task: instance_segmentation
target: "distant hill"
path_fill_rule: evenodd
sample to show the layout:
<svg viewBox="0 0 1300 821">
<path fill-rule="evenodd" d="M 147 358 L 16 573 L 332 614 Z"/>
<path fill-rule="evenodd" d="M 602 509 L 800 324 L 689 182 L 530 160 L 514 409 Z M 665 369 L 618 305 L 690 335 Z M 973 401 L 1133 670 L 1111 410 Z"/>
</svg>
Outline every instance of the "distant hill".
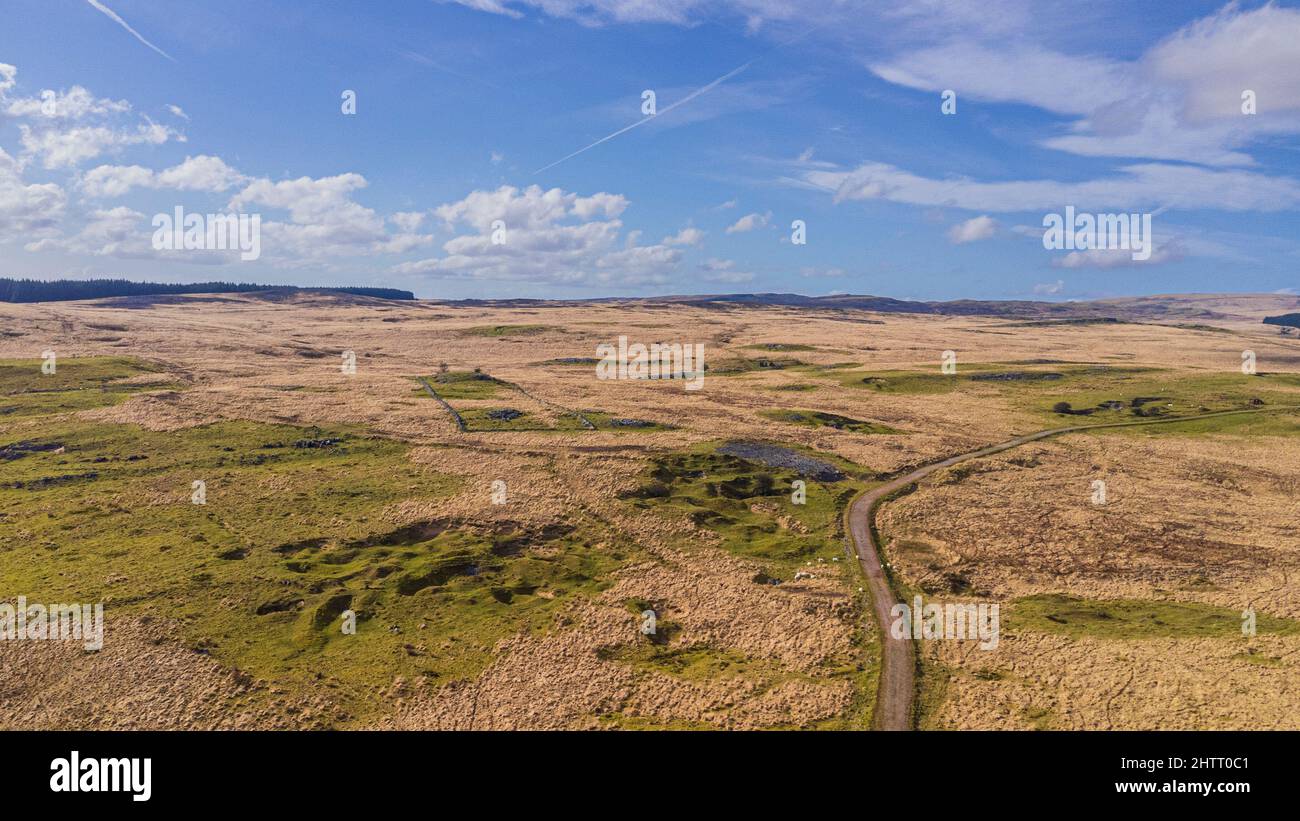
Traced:
<svg viewBox="0 0 1300 821">
<path fill-rule="evenodd" d="M 914 301 L 869 295 L 808 296 L 788 293 L 760 293 L 754 294 L 680 295 L 645 297 L 616 297 L 587 300 L 538 300 L 532 299 L 443 301 L 449 305 L 496 307 L 561 307 L 587 304 L 666 305 L 684 305 L 720 310 L 733 310 L 758 307 L 924 314 L 950 316 L 982 316 L 1024 320 L 1125 321 L 1145 321 L 1258 320 L 1267 314 L 1300 307 L 1300 297 L 1284 294 L 1192 294 L 1131 297 L 1089 301 L 1052 302 L 1025 300 L 986 300 Z"/>
<path fill-rule="evenodd" d="M 321 291 L 392 300 L 415 300 L 413 292 L 397 289 L 365 287 L 339 287 L 301 288 L 297 286 L 275 286 L 246 283 L 212 282 L 182 284 L 138 282 L 120 279 L 60 280 L 45 281 L 30 279 L 0 278 L 0 301 L 20 303 L 84 300 L 114 297 L 226 293 Z"/>
</svg>

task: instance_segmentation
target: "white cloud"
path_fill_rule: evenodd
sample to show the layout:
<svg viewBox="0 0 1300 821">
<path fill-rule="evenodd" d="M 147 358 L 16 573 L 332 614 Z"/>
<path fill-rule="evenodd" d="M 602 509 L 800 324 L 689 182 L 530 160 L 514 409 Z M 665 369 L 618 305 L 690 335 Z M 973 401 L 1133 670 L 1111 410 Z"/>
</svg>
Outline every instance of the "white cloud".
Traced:
<svg viewBox="0 0 1300 821">
<path fill-rule="evenodd" d="M 130 112 L 131 106 L 127 101 L 97 98 L 82 86 L 77 85 L 65 92 L 44 89 L 39 96 L 6 100 L 5 113 L 12 117 L 54 120 L 79 120 L 94 116 L 106 116 Z"/>
<path fill-rule="evenodd" d="M 410 212 L 397 212 L 389 216 L 389 220 L 401 230 L 410 233 L 417 231 L 424 221 L 426 217 L 425 212 L 417 211 Z"/>
<path fill-rule="evenodd" d="M 557 18 L 573 20 L 588 26 L 595 26 L 616 23 L 641 23 L 646 22 L 691 25 L 713 16 L 738 16 L 744 19 L 748 28 L 753 31 L 765 22 L 775 20 L 797 20 L 809 11 L 805 5 L 791 0 L 442 0 L 482 11 L 518 18 L 524 16 L 520 9 L 533 9 Z"/>
<path fill-rule="evenodd" d="M 248 179 L 217 157 L 208 155 L 199 155 L 186 158 L 181 164 L 157 173 L 157 187 L 189 191 L 222 192 Z"/>
<path fill-rule="evenodd" d="M 686 227 L 673 236 L 666 237 L 662 240 L 662 244 L 670 246 L 699 246 L 702 242 L 705 235 L 705 231 L 692 227 Z"/>
<path fill-rule="evenodd" d="M 199 155 L 186 158 L 182 163 L 157 173 L 138 165 L 128 166 L 101 165 L 85 173 L 80 180 L 80 188 L 88 197 L 121 197 L 134 187 L 187 191 L 222 192 L 246 181 L 246 177 L 215 156 Z"/>
<path fill-rule="evenodd" d="M 1040 140 L 1045 147 L 1085 156 L 1151 158 L 1221 166 L 1251 166 L 1255 160 L 1241 149 L 1256 139 L 1273 134 L 1300 134 L 1300 14 L 1300 10 L 1268 5 L 1248 11 L 1231 2 L 1217 13 L 1189 24 L 1133 60 L 1063 53 L 1027 41 L 949 39 L 943 45 L 915 50 L 870 64 L 871 71 L 890 82 L 931 92 L 954 88 L 960 100 L 1027 104 L 1057 114 L 1075 117 L 1065 133 Z M 1255 91 L 1259 115 L 1242 116 L 1242 92 Z"/>
<path fill-rule="evenodd" d="M 25 249 L 33 252 L 59 250 L 71 253 L 120 259 L 164 259 L 173 263 L 200 265 L 219 265 L 235 263 L 239 260 L 238 251 L 158 250 L 152 246 L 153 228 L 145 214 L 125 206 L 91 211 L 80 231 L 65 237 L 49 237 L 26 244 Z"/>
<path fill-rule="evenodd" d="M 845 276 L 847 273 L 844 269 L 836 267 L 826 268 L 810 267 L 801 267 L 800 276 L 807 278 L 836 278 Z"/>
<path fill-rule="evenodd" d="M 734 261 L 713 258 L 699 265 L 702 277 L 705 281 L 728 283 L 738 283 L 752 281 L 756 276 L 750 272 L 736 270 L 736 265 Z"/>
<path fill-rule="evenodd" d="M 159 145 L 173 139 L 184 142 L 184 137 L 167 126 L 146 122 L 131 130 L 117 130 L 103 126 L 80 126 L 66 129 L 50 128 L 35 129 L 26 125 L 20 126 L 21 140 L 26 155 L 39 157 L 47 170 L 72 167 L 109 151 L 117 150 L 127 146 L 144 144 Z"/>
<path fill-rule="evenodd" d="M 955 244 L 963 244 L 989 238 L 995 235 L 998 227 L 997 221 L 988 216 L 984 215 L 967 220 L 952 226 L 947 233 L 949 241 Z"/>
<path fill-rule="evenodd" d="M 0 242 L 13 238 L 30 240 L 54 231 L 63 218 L 67 197 L 59 185 L 51 183 L 29 185 L 24 183 L 18 163 L 0 148 Z"/>
<path fill-rule="evenodd" d="M 1124 166 L 1114 176 L 1077 182 L 1042 180 L 983 182 L 963 177 L 942 180 L 919 176 L 885 163 L 866 163 L 851 171 L 808 171 L 802 176 L 805 183 L 833 194 L 836 202 L 855 200 L 884 200 L 914 205 L 955 207 L 973 211 L 1011 212 L 1040 210 L 1053 213 L 1071 204 L 1080 209 L 1129 211 L 1151 207 L 1240 211 L 1277 211 L 1300 207 L 1300 183 L 1294 179 L 1239 170 L 1216 170 L 1192 166 L 1152 163 Z"/>
<path fill-rule="evenodd" d="M 726 229 L 725 233 L 730 234 L 749 232 L 767 226 L 772 218 L 772 212 L 769 211 L 764 214 L 754 213 L 748 214 L 742 217 Z"/>
<path fill-rule="evenodd" d="M 1057 295 L 1063 292 L 1065 285 L 1063 280 L 1059 279 L 1052 283 L 1041 283 L 1033 286 L 1033 293 L 1037 295 Z"/>
<path fill-rule="evenodd" d="M 1256 93 L 1261 112 L 1300 111 L 1300 10 L 1270 4 L 1244 12 L 1236 3 L 1230 3 L 1217 13 L 1189 25 L 1160 43 L 1146 55 L 1146 62 L 1152 74 L 1161 81 L 1177 85 L 1183 90 L 1184 112 L 1189 121 L 1196 122 L 1221 118 L 1241 118 L 1241 93 L 1248 88 Z"/>
<path fill-rule="evenodd" d="M 113 122 L 130 112 L 132 106 L 127 101 L 98 98 L 79 85 L 66 92 L 46 91 L 35 97 L 9 97 L 8 93 L 16 84 L 17 69 L 4 63 L 0 68 L 0 111 L 13 118 L 26 121 L 19 125 L 20 137 L 23 146 L 22 159 L 38 158 L 46 169 L 70 168 L 104 153 L 135 145 L 158 145 L 173 140 L 185 142 L 185 135 L 143 117 L 134 127 L 120 127 Z"/>
<path fill-rule="evenodd" d="M 543 227 L 570 216 L 588 219 L 598 214 L 616 218 L 627 206 L 627 200 L 620 195 L 601 193 L 585 198 L 553 188 L 546 191 L 535 185 L 522 190 L 512 186 L 503 186 L 493 191 L 476 190 L 458 202 L 439 206 L 434 213 L 449 225 L 458 223 L 468 225 L 480 231 L 488 231 L 495 220 L 501 220 L 511 229 Z"/>
<path fill-rule="evenodd" d="M 117 166 L 101 165 L 85 173 L 80 179 L 79 186 L 87 196 L 98 198 L 113 198 L 123 196 L 135 187 L 151 187 L 156 179 L 153 171 L 138 165 L 128 166 Z"/>
<path fill-rule="evenodd" d="M 1030 44 L 1007 46 L 961 41 L 907 53 L 891 61 L 873 63 L 869 67 L 872 72 L 892 83 L 926 91 L 956 90 L 960 112 L 963 99 L 1029 104 L 1055 113 L 1085 115 L 1124 98 L 1138 90 L 1138 81 L 1124 65 L 1102 58 L 1065 55 Z"/>
<path fill-rule="evenodd" d="M 476 190 L 461 200 L 434 208 L 434 213 L 451 228 L 465 227 L 472 231 L 451 238 L 441 246 L 446 255 L 393 265 L 394 273 L 452 279 L 519 281 L 578 285 L 660 283 L 669 281 L 683 257 L 678 246 L 696 238 L 690 227 L 656 245 L 638 245 L 639 232 L 624 233 L 620 216 L 629 204 L 624 196 L 602 192 L 585 197 L 558 189 L 502 187 L 495 190 Z M 493 226 L 504 227 L 502 235 Z"/>
<path fill-rule="evenodd" d="M 404 253 L 432 242 L 433 237 L 403 230 L 391 235 L 385 227 L 386 220 L 373 210 L 353 200 L 352 195 L 369 184 L 361 174 L 348 173 L 316 179 L 305 177 L 275 182 L 265 178 L 253 180 L 231 199 L 228 209 L 242 213 L 260 213 L 260 209 L 284 210 L 289 214 L 288 222 L 263 219 L 262 226 L 264 255 L 277 265 L 289 267 L 332 262 L 335 258 L 360 255 Z"/>
<path fill-rule="evenodd" d="M 1161 245 L 1157 244 L 1147 260 L 1133 260 L 1133 251 L 1124 249 L 1096 249 L 1071 252 L 1062 257 L 1055 257 L 1052 261 L 1053 266 L 1067 269 L 1088 268 L 1110 269 L 1114 268 L 1147 266 L 1176 261 L 1182 258 L 1182 253 L 1176 245 L 1169 244 Z"/>
</svg>

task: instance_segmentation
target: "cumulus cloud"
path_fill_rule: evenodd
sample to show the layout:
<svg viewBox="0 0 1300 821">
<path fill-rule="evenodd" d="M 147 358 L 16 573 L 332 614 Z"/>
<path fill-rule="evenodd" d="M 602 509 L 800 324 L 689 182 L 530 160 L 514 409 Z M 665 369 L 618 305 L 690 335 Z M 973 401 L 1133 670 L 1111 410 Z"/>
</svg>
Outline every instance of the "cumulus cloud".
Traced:
<svg viewBox="0 0 1300 821">
<path fill-rule="evenodd" d="M 44 89 L 39 96 L 7 100 L 2 110 L 11 117 L 51 120 L 79 120 L 94 116 L 105 116 L 129 112 L 132 108 L 127 101 L 96 97 L 83 87 L 78 85 L 65 92 Z M 0 84 L 0 91 L 5 90 Z"/>
<path fill-rule="evenodd" d="M 265 209 L 288 212 L 288 222 L 262 218 L 263 252 L 274 264 L 291 267 L 326 262 L 336 258 L 369 254 L 401 254 L 430 243 L 433 237 L 402 229 L 399 218 L 399 232 L 393 235 L 385 227 L 386 219 L 370 208 L 355 201 L 352 195 L 368 185 L 361 174 L 348 173 L 322 178 L 303 177 L 279 182 L 264 178 L 252 180 L 231 199 L 228 209 L 242 213 L 260 213 Z"/>
<path fill-rule="evenodd" d="M 698 246 L 702 244 L 705 234 L 702 230 L 692 227 L 685 227 L 675 235 L 666 237 L 662 240 L 662 244 L 669 246 Z"/>
<path fill-rule="evenodd" d="M 224 209 L 212 203 L 175 202 L 190 213 L 239 212 L 261 216 L 263 260 L 281 267 L 334 267 L 339 258 L 407 253 L 433 243 L 433 235 L 418 233 L 427 212 L 401 212 L 385 217 L 354 199 L 367 184 L 365 177 L 354 173 L 283 180 L 249 177 L 216 156 L 200 154 L 158 171 L 139 164 L 101 164 L 81 174 L 75 171 L 86 160 L 133 145 L 156 145 L 185 139 L 182 134 L 144 118 L 135 124 L 121 121 L 133 113 L 129 102 L 97 97 L 81 86 L 27 97 L 16 94 L 18 71 L 14 66 L 0 63 L 0 114 L 17 120 L 22 149 L 17 159 L 0 149 L 0 240 L 21 239 L 30 251 L 54 251 L 121 258 L 164 258 L 184 263 L 217 264 L 233 261 L 226 252 L 166 251 L 152 248 L 153 227 L 146 214 L 125 205 L 107 208 L 92 204 L 69 215 L 67 193 L 55 183 L 27 184 L 22 173 L 35 162 L 50 170 L 68 170 L 83 202 L 122 197 L 140 188 L 210 195 L 235 190 Z M 562 211 L 592 219 L 614 217 L 627 206 L 624 197 L 602 193 L 590 197 L 560 196 Z M 491 201 L 470 200 L 443 212 L 444 219 L 477 222 L 477 214 L 494 210 Z M 656 265 L 654 252 L 630 251 L 624 265 L 644 269 Z M 545 221 L 545 207 L 520 209 Z M 167 107 L 175 117 L 188 119 L 178 106 Z M 683 231 L 682 241 L 690 241 L 693 235 Z"/>
<path fill-rule="evenodd" d="M 1182 258 L 1182 253 L 1176 245 L 1163 245 L 1157 244 L 1147 260 L 1134 260 L 1132 250 L 1112 249 L 1097 249 L 1073 251 L 1061 257 L 1057 257 L 1052 260 L 1052 266 L 1068 269 L 1089 268 L 1111 269 L 1115 268 L 1148 266 L 1171 262 Z"/>
<path fill-rule="evenodd" d="M 745 233 L 765 227 L 769 224 L 773 213 L 769 211 L 764 214 L 754 213 L 748 214 L 740 218 L 726 229 L 726 234 Z"/>
<path fill-rule="evenodd" d="M 947 233 L 949 241 L 955 244 L 964 244 L 989 238 L 995 235 L 998 225 L 994 219 L 986 215 L 966 220 L 951 227 Z"/>
<path fill-rule="evenodd" d="M 60 186 L 54 183 L 26 184 L 22 177 L 20 166 L 7 152 L 0 148 L 0 242 L 15 238 L 31 239 L 53 232 L 62 220 L 67 202 L 66 194 Z"/>
<path fill-rule="evenodd" d="M 34 157 L 47 169 L 73 168 L 85 161 L 132 145 L 159 145 L 172 140 L 184 142 L 185 136 L 169 127 L 155 123 L 146 117 L 133 125 L 123 125 L 118 122 L 132 110 L 126 101 L 98 98 L 79 85 L 65 92 L 46 90 L 36 97 L 9 97 L 16 84 L 17 68 L 0 63 L 0 110 L 10 117 L 23 121 L 19 126 L 23 162 Z"/>
<path fill-rule="evenodd" d="M 409 212 L 397 212 L 389 216 L 389 220 L 401 230 L 410 233 L 417 231 L 426 218 L 425 212 L 419 211 L 413 211 Z"/>
<path fill-rule="evenodd" d="M 402 263 L 391 268 L 395 273 L 453 279 L 520 281 L 560 284 L 610 284 L 661 283 L 669 281 L 683 257 L 679 246 L 696 243 L 696 229 L 688 228 L 655 245 L 639 245 L 639 232 L 624 233 L 620 217 L 630 203 L 621 195 L 602 192 L 588 196 L 534 185 L 523 189 L 507 185 L 494 190 L 475 190 L 460 200 L 433 208 L 433 213 L 453 230 L 468 229 L 442 244 L 445 255 Z"/>
<path fill-rule="evenodd" d="M 79 188 L 90 197 L 119 197 L 136 187 L 185 191 L 223 192 L 248 179 L 216 156 L 199 155 L 187 158 L 181 163 L 158 173 L 138 165 L 126 166 L 101 165 L 85 173 L 79 181 Z"/>
<path fill-rule="evenodd" d="M 46 169 L 70 168 L 108 152 L 129 146 L 142 144 L 159 145 L 173 139 L 184 142 L 184 137 L 169 127 L 146 121 L 132 129 L 116 129 L 104 126 L 81 126 L 69 128 L 36 128 L 26 125 L 19 126 L 25 155 L 38 157 Z"/>
<path fill-rule="evenodd" d="M 90 212 L 80 230 L 69 235 L 47 237 L 27 244 L 25 248 L 30 251 L 60 250 L 71 253 L 120 259 L 164 259 L 174 263 L 198 265 L 219 265 L 235 263 L 239 260 L 238 251 L 174 250 L 155 249 L 152 244 L 153 228 L 145 214 L 125 206 L 118 206 L 110 209 L 97 209 Z"/>
</svg>

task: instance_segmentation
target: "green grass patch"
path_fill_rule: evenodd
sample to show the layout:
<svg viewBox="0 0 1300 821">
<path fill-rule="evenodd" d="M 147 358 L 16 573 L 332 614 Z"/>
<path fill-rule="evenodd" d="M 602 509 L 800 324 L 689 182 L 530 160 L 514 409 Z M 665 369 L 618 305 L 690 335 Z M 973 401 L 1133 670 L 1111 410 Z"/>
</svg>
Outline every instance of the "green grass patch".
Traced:
<svg viewBox="0 0 1300 821">
<path fill-rule="evenodd" d="M 1136 600 L 1089 600 L 1054 594 L 1044 594 L 1016 600 L 1003 620 L 1007 630 L 1065 634 L 1072 637 L 1129 640 L 1163 637 L 1185 638 L 1200 637 L 1241 637 L 1242 616 L 1240 611 L 1198 603 Z M 1260 634 L 1300 635 L 1300 621 L 1257 613 L 1256 630 Z"/>
<path fill-rule="evenodd" d="M 487 530 L 457 521 L 425 521 L 395 530 L 384 512 L 399 501 L 444 498 L 457 490 L 460 480 L 410 462 L 405 444 L 346 428 L 321 429 L 231 421 L 165 433 L 132 426 L 61 421 L 45 426 L 20 458 L 5 461 L 0 490 L 0 588 L 33 601 L 106 602 L 107 641 L 112 641 L 113 618 L 143 615 L 179 624 L 189 646 L 293 692 L 306 694 L 329 686 L 359 726 L 375 715 L 374 692 L 399 676 L 444 682 L 472 678 L 491 661 L 495 643 L 520 630 L 548 631 L 566 600 L 600 591 L 623 555 L 598 547 L 604 533 L 566 527 L 535 533 L 520 525 Z M 343 635 L 339 615 L 348 608 L 358 613 L 357 634 Z M 193 481 L 206 482 L 206 505 L 191 503 Z"/>
<path fill-rule="evenodd" d="M 706 376 L 731 376 L 757 372 L 781 370 L 797 367 L 801 367 L 806 364 L 797 359 L 786 357 L 760 357 L 756 358 L 736 358 L 724 359 L 714 363 L 706 364 Z"/>
<path fill-rule="evenodd" d="M 820 428 L 824 427 L 864 434 L 899 434 L 898 430 L 881 423 L 869 422 L 824 412 L 804 410 L 771 409 L 760 411 L 760 415 L 771 420 L 807 427 Z"/>
<path fill-rule="evenodd" d="M 937 362 L 933 369 L 864 372 L 858 371 L 844 373 L 839 376 L 844 386 L 870 390 L 883 393 L 920 394 L 994 390 L 1010 396 L 1040 393 L 1065 385 L 1090 384 L 1086 381 L 1113 383 L 1136 374 L 1150 373 L 1156 369 L 1099 365 L 1064 365 L 959 363 L 956 374 L 943 374 Z"/>
<path fill-rule="evenodd" d="M 174 383 L 160 376 L 157 382 L 145 384 L 121 384 L 121 380 L 162 372 L 160 367 L 137 359 L 124 357 L 57 358 L 55 373 L 47 375 L 41 372 L 42 360 L 0 360 L 0 422 L 7 416 L 27 416 L 66 413 L 117 404 L 139 392 L 178 387 Z"/>
<path fill-rule="evenodd" d="M 809 352 L 819 350 L 816 346 L 803 344 L 785 343 L 760 343 L 743 346 L 745 350 L 757 350 L 769 352 Z"/>
<path fill-rule="evenodd" d="M 861 478 L 862 468 L 838 459 L 835 463 L 852 478 L 837 482 L 816 482 L 788 468 L 778 468 L 717 452 L 713 446 L 702 445 L 687 451 L 664 456 L 652 462 L 639 488 L 625 497 L 630 504 L 649 513 L 688 517 L 699 526 L 718 535 L 722 549 L 755 562 L 761 569 L 752 580 L 757 585 L 790 580 L 797 570 L 810 570 L 819 577 L 840 574 L 845 584 L 856 590 L 857 567 L 844 560 L 842 519 L 846 504 L 868 484 Z M 789 675 L 766 662 L 707 647 L 659 647 L 647 641 L 644 647 L 621 651 L 625 661 L 689 680 L 693 678 L 756 677 L 760 687 L 770 686 Z M 853 683 L 853 702 L 843 715 L 816 724 L 816 729 L 864 729 L 870 724 L 879 672 L 880 645 L 876 631 L 856 630 L 851 651 L 843 659 L 828 660 L 824 676 L 834 679 L 847 678 Z M 806 482 L 806 504 L 794 504 L 791 488 L 797 478 Z M 865 596 L 853 594 L 859 609 L 869 606 Z M 645 602 L 629 602 L 633 613 L 643 610 Z M 617 716 L 607 718 L 619 726 L 628 726 Z"/>
<path fill-rule="evenodd" d="M 551 326 L 536 324 L 507 325 L 494 325 L 476 326 L 462 330 L 461 334 L 465 336 L 495 338 L 536 335 L 551 330 Z"/>
<path fill-rule="evenodd" d="M 1247 651 L 1235 654 L 1231 658 L 1253 666 L 1272 668 L 1280 668 L 1288 666 L 1286 662 L 1280 657 L 1274 656 L 1269 656 L 1249 648 Z"/>
<path fill-rule="evenodd" d="M 582 410 L 581 414 L 598 429 L 603 430 L 625 432 L 647 432 L 669 430 L 675 429 L 675 426 L 631 417 L 618 416 L 601 411 Z"/>
<path fill-rule="evenodd" d="M 576 431 L 585 429 L 577 415 L 566 413 L 557 413 L 553 421 L 544 418 L 531 411 L 525 411 L 516 407 L 502 406 L 489 408 L 485 407 L 457 409 L 466 424 L 467 430 L 473 432 L 510 431 Z"/>
<path fill-rule="evenodd" d="M 1100 433 L 1136 436 L 1187 436 L 1210 435 L 1259 436 L 1300 436 L 1300 412 L 1279 410 L 1275 412 L 1259 413 L 1246 413 L 1200 419 L 1189 419 L 1168 424 L 1149 425 L 1103 429 Z M 1095 421 L 1105 421 L 1103 416 Z"/>
<path fill-rule="evenodd" d="M 1212 412 L 1274 406 L 1300 406 L 1300 374 L 1191 374 L 1172 371 L 1143 370 L 1135 372 L 1125 369 L 1117 372 L 1090 373 L 1043 389 L 1035 396 L 1020 396 L 1020 401 L 1044 421 L 1086 424 L 1190 416 Z M 1207 419 L 1185 425 L 1135 428 L 1151 434 L 1240 431 L 1243 425 L 1252 425 L 1251 416 Z M 1261 416 L 1255 424 L 1278 426 Z M 1278 432 L 1289 432 L 1295 427 L 1284 423 Z M 1069 413 L 1060 413 L 1062 403 L 1069 406 Z"/>
<path fill-rule="evenodd" d="M 959 364 L 956 375 L 944 375 L 937 369 L 842 373 L 840 379 L 843 386 L 885 393 L 914 394 L 964 393 L 1000 396 L 1014 407 L 1035 416 L 1045 427 L 1097 424 L 1199 415 L 1210 412 L 1273 407 L 1300 406 L 1300 374 L 1266 373 L 1247 375 L 1231 370 L 1221 373 L 1188 372 L 1146 367 L 1047 363 L 1043 364 Z M 1205 421 L 1201 432 L 1247 432 L 1252 424 L 1258 430 L 1290 435 L 1296 427 L 1289 421 L 1267 421 L 1261 416 L 1258 422 L 1229 418 Z M 1184 435 L 1198 431 L 1196 427 L 1180 425 L 1171 427 L 1133 428 L 1147 432 Z"/>
<path fill-rule="evenodd" d="M 627 497 L 634 506 L 649 511 L 669 512 L 689 517 L 694 523 L 719 535 L 724 550 L 755 561 L 770 578 L 787 579 L 808 562 L 838 565 L 832 559 L 842 559 L 840 514 L 844 505 L 862 485 L 852 481 L 829 483 L 813 481 L 790 469 L 769 467 L 755 462 L 701 448 L 655 459 L 641 486 Z M 794 504 L 792 494 L 794 480 L 805 481 L 806 503 Z"/>
<path fill-rule="evenodd" d="M 490 399 L 496 398 L 506 384 L 480 371 L 449 371 L 429 377 L 429 382 L 441 397 L 448 400 L 456 399 L 465 400 Z M 426 396 L 428 396 L 421 385 L 415 389 Z"/>
</svg>

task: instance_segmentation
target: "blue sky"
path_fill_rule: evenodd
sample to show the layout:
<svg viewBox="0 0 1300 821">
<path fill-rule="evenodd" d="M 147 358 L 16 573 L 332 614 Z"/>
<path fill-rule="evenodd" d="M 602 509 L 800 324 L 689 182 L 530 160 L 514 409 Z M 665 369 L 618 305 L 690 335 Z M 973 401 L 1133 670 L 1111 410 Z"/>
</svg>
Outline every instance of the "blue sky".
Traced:
<svg viewBox="0 0 1300 821">
<path fill-rule="evenodd" d="M 1294 290 L 1300 261 L 1300 10 L 1293 4 L 1181 2 L 797 2 L 790 0 L 393 0 L 384 2 L 6 0 L 0 11 L 0 275 L 376 285 L 410 289 L 425 297 L 566 297 L 729 292 L 870 293 L 906 298 L 1086 298 L 1154 293 Z M 1155 248 L 1148 261 L 1127 253 L 1046 250 L 1042 242 L 1044 216 L 1069 207 L 1088 212 L 1153 213 Z M 259 214 L 262 256 L 250 262 L 225 252 L 154 248 L 152 218 L 179 206 L 190 212 Z M 659 114 L 642 115 L 645 90 L 654 90 Z M 791 242 L 793 221 L 806 224 L 806 245 Z M 941 94 L 956 93 L 956 114 L 943 114 Z M 356 114 L 341 111 L 346 89 L 356 93 Z M 1241 111 L 1246 89 L 1254 93 L 1256 114 Z M 552 165 L 635 122 L 636 127 Z"/>
</svg>

